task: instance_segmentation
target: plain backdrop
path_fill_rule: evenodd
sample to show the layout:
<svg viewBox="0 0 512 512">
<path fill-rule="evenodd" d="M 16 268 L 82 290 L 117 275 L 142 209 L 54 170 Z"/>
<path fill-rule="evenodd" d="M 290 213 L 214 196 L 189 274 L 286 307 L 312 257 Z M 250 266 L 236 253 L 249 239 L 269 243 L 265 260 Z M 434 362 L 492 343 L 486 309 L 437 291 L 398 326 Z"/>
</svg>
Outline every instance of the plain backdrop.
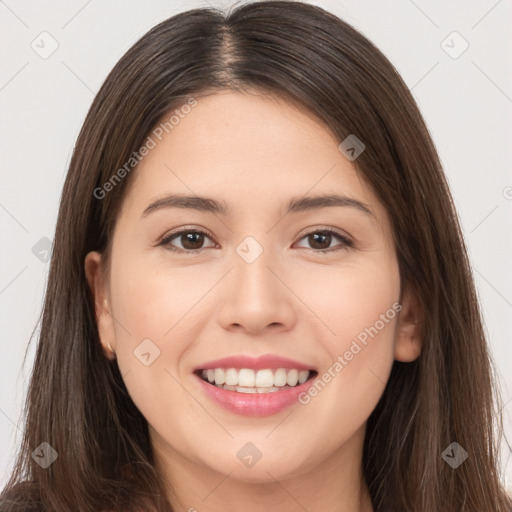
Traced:
<svg viewBox="0 0 512 512">
<path fill-rule="evenodd" d="M 1 118 L 0 149 L 0 376 L 0 488 L 5 484 L 22 431 L 21 412 L 35 353 L 35 339 L 29 350 L 25 367 L 21 367 L 31 332 L 38 323 L 49 267 L 48 258 L 53 238 L 61 190 L 77 135 L 93 98 L 112 67 L 131 45 L 155 24 L 183 10 L 211 5 L 227 9 L 233 3 L 226 1 L 131 0 L 120 2 L 112 0 L 56 0 L 51 2 L 6 0 L 0 3 L 0 106 Z M 447 1 L 443 0 L 360 0 L 312 1 L 338 15 L 373 41 L 397 68 L 414 95 L 425 118 L 444 165 L 458 211 L 470 255 L 490 343 L 502 389 L 507 437 L 512 441 L 512 342 L 511 338 L 512 298 L 512 124 L 512 37 L 512 0 Z M 512 489 L 512 457 L 505 452 L 503 463 L 507 488 Z"/>
</svg>

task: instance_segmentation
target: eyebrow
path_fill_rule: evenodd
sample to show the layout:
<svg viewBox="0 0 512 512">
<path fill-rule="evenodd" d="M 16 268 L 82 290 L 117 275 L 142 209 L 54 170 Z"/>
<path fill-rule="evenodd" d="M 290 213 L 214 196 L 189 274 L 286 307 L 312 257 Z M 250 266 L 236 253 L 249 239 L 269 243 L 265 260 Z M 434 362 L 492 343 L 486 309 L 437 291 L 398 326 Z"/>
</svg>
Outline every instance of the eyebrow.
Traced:
<svg viewBox="0 0 512 512">
<path fill-rule="evenodd" d="M 168 208 L 174 208 L 191 209 L 203 212 L 207 212 L 227 216 L 230 214 L 230 210 L 226 205 L 211 198 L 196 196 L 189 196 L 172 194 L 156 200 L 149 205 L 143 212 L 142 217 L 144 217 L 155 211 Z M 374 218 L 376 217 L 367 205 L 355 199 L 339 195 L 331 194 L 329 195 L 313 196 L 296 198 L 292 198 L 289 203 L 287 208 L 286 213 L 294 213 L 315 210 L 328 207 L 349 207 L 354 208 Z"/>
</svg>

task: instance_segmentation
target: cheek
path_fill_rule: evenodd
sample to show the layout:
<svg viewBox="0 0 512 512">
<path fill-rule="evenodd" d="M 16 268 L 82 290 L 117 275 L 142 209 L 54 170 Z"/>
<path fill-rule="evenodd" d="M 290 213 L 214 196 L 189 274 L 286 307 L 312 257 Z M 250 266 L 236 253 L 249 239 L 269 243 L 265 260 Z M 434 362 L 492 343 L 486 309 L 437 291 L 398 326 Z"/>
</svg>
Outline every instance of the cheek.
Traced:
<svg viewBox="0 0 512 512">
<path fill-rule="evenodd" d="M 158 421 L 166 409 L 171 410 L 171 406 L 184 410 L 189 406 L 179 382 L 184 376 L 179 374 L 180 362 L 183 356 L 198 337 L 197 333 L 200 328 L 199 316 L 204 315 L 201 300 L 207 290 L 214 284 L 212 276 L 200 276 L 192 266 L 165 272 L 159 267 L 137 262 L 135 258 L 120 259 L 112 266 L 111 287 L 117 358 L 120 370 L 131 398 L 144 416 L 152 421 Z"/>
<path fill-rule="evenodd" d="M 315 313 L 325 328 L 321 339 L 325 341 L 325 345 L 340 350 L 360 333 L 378 322 L 378 330 L 382 331 L 383 337 L 392 338 L 389 322 L 382 325 L 381 316 L 391 309 L 391 318 L 395 316 L 392 306 L 400 300 L 400 280 L 397 262 L 391 259 L 374 257 L 363 262 L 338 268 L 328 267 L 313 274 L 304 272 L 293 280 L 302 283 L 299 295 L 306 298 L 304 301 L 311 311 Z"/>
<path fill-rule="evenodd" d="M 310 389 L 317 406 L 331 407 L 344 421 L 354 421 L 354 427 L 366 420 L 378 401 L 385 387 L 394 359 L 395 333 L 399 309 L 400 283 L 397 263 L 391 261 L 385 265 L 380 262 L 362 267 L 345 268 L 335 271 L 331 270 L 328 278 L 311 281 L 308 286 L 308 304 L 318 315 L 330 331 L 323 330 L 321 350 L 326 354 L 325 363 L 317 378 L 316 392 Z M 347 410 L 353 415 L 351 420 L 347 419 Z M 304 403 L 309 401 L 306 395 Z"/>
<path fill-rule="evenodd" d="M 113 295 L 113 302 L 120 321 L 124 320 L 128 331 L 134 334 L 131 338 L 149 338 L 154 340 L 162 350 L 179 346 L 180 341 L 190 329 L 195 329 L 198 312 L 202 311 L 205 292 L 215 284 L 215 276 L 196 266 L 165 268 L 163 263 L 156 264 L 146 263 L 141 259 L 140 263 L 123 261 L 112 275 Z"/>
</svg>

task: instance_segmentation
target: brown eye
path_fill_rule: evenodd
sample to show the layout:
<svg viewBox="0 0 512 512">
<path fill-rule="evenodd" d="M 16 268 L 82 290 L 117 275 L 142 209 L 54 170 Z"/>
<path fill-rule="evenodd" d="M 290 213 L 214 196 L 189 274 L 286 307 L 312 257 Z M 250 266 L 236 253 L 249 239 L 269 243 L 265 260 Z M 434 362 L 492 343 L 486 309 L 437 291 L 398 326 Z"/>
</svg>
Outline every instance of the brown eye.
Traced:
<svg viewBox="0 0 512 512">
<path fill-rule="evenodd" d="M 351 240 L 337 232 L 332 230 L 317 230 L 304 235 L 300 240 L 307 240 L 310 248 L 316 252 L 330 252 L 354 246 Z M 331 247 L 331 243 L 336 239 L 342 242 Z"/>
<path fill-rule="evenodd" d="M 322 250 L 320 249 L 325 249 L 329 248 L 332 239 L 332 235 L 325 233 L 313 233 L 308 235 L 308 240 L 310 243 L 312 248 Z"/>
<path fill-rule="evenodd" d="M 195 232 L 189 232 L 180 235 L 179 240 L 181 241 L 183 248 L 190 250 L 196 250 L 201 248 L 204 242 L 205 235 L 201 233 Z"/>
<path fill-rule="evenodd" d="M 190 230 L 183 230 L 172 234 L 164 238 L 159 245 L 165 246 L 172 250 L 180 252 L 192 252 L 202 250 L 205 240 L 211 238 L 204 231 L 188 229 Z M 174 244 L 178 242 L 178 246 Z"/>
</svg>

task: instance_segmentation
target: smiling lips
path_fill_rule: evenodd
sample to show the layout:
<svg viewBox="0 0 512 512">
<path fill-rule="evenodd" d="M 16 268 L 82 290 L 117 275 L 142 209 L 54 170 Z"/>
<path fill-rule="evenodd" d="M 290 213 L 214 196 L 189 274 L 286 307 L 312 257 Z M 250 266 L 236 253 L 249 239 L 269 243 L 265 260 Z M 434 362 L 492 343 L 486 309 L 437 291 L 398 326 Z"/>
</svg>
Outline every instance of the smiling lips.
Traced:
<svg viewBox="0 0 512 512">
<path fill-rule="evenodd" d="M 266 355 L 258 358 L 243 356 L 230 357 L 202 364 L 194 372 L 200 380 L 201 385 L 206 394 L 219 405 L 235 413 L 253 416 L 263 416 L 276 413 L 297 401 L 297 396 L 312 384 L 312 378 L 319 372 L 299 362 L 278 356 Z"/>
<path fill-rule="evenodd" d="M 250 393 L 254 392 L 263 393 L 275 391 L 289 387 L 295 387 L 297 383 L 302 384 L 307 381 L 314 370 L 300 362 L 272 354 L 268 354 L 255 358 L 243 355 L 229 357 L 205 363 L 196 369 L 196 373 L 209 383 L 227 390 Z"/>
</svg>

